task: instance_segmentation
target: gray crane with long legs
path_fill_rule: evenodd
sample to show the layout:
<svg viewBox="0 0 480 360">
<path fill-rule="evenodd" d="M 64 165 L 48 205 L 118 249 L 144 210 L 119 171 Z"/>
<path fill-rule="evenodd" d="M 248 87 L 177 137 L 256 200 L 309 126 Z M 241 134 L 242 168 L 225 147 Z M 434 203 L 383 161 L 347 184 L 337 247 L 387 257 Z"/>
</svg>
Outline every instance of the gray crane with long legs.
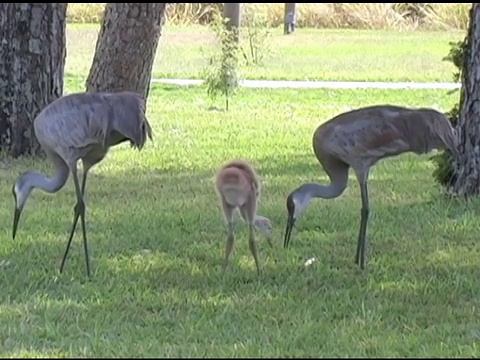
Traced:
<svg viewBox="0 0 480 360">
<path fill-rule="evenodd" d="M 288 216 L 283 247 L 288 248 L 293 227 L 300 214 L 304 211 L 312 198 L 332 199 L 340 196 L 347 187 L 349 168 L 353 169 L 360 186 L 361 198 L 361 217 L 355 262 L 363 270 L 365 266 L 365 255 L 367 226 L 370 209 L 368 190 L 368 179 L 370 170 L 379 160 L 408 152 L 423 154 L 435 149 L 447 149 L 454 157 L 458 158 L 456 134 L 448 119 L 441 112 L 427 108 L 412 108 L 390 105 L 375 105 L 361 108 L 340 114 L 319 126 L 313 133 L 313 150 L 318 160 L 330 179 L 330 185 L 322 185 L 315 183 L 306 183 L 297 188 L 288 195 L 286 202 Z"/>
<path fill-rule="evenodd" d="M 79 217 L 81 219 L 87 274 L 90 278 L 90 270 L 85 223 L 85 210 L 84 195 L 87 175 L 89 170 L 96 164 L 102 161 L 111 147 L 129 140 L 132 147 L 141 150 L 145 145 L 147 137 L 152 141 L 152 132 L 151 127 L 145 115 L 145 101 L 138 93 L 124 91 L 115 93 L 99 92 L 78 93 L 66 95 L 54 101 L 44 108 L 34 120 L 33 125 L 36 137 L 40 145 L 55 168 L 55 174 L 49 178 L 37 172 L 31 171 L 26 172 L 19 176 L 14 185 L 12 191 L 15 202 L 12 236 L 15 240 L 18 224 L 22 210 L 30 194 L 35 187 L 54 194 L 64 187 L 71 172 L 76 192 L 77 202 L 74 208 L 74 218 L 66 249 L 61 263 L 60 272 L 62 272 Z M 83 166 L 82 182 L 80 186 L 77 174 L 77 163 L 81 159 Z"/>
</svg>

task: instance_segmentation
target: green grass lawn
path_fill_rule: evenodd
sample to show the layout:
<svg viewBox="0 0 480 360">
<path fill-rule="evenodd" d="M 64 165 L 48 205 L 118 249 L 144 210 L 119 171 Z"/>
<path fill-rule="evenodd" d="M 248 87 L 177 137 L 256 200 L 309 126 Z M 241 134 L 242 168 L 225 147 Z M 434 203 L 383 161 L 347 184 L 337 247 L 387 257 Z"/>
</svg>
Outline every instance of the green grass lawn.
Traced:
<svg viewBox="0 0 480 360">
<path fill-rule="evenodd" d="M 92 170 L 87 187 L 87 224 L 93 271 L 92 281 L 87 281 L 79 227 L 63 275 L 58 272 L 73 214 L 75 198 L 72 180 L 56 196 L 35 191 L 24 209 L 16 241 L 11 240 L 13 201 L 10 189 L 17 175 L 30 168 L 51 174 L 51 166 L 43 160 L 3 160 L 0 164 L 0 282 L 0 357 L 455 357 L 478 357 L 480 333 L 478 263 L 480 248 L 478 237 L 480 202 L 474 200 L 469 206 L 446 198 L 431 176 L 433 166 L 428 157 L 409 154 L 381 162 L 372 173 L 370 189 L 372 209 L 367 270 L 362 273 L 354 264 L 360 210 L 359 187 L 352 173 L 349 187 L 340 199 L 313 201 L 294 230 L 291 248 L 284 250 L 282 246 L 286 216 L 285 199 L 290 191 L 305 181 L 328 181 L 311 150 L 311 135 L 317 126 L 330 117 L 348 109 L 375 103 L 388 103 L 449 109 L 458 98 L 443 91 L 317 90 L 275 90 L 241 89 L 229 112 L 211 111 L 204 87 L 153 86 L 149 96 L 148 113 L 156 138 L 140 153 L 123 144 L 113 149 L 104 161 Z M 237 243 L 232 263 L 224 278 L 221 273 L 226 229 L 213 186 L 214 171 L 226 161 L 240 156 L 254 163 L 264 183 L 259 213 L 273 220 L 275 248 L 271 249 L 259 235 L 259 246 L 266 273 L 258 278 L 248 247 L 246 227 L 237 219 Z M 307 269 L 303 262 L 314 256 L 319 260 Z M 82 85 L 70 83 L 69 91 L 79 90 Z"/>
<path fill-rule="evenodd" d="M 449 82 L 453 81 L 454 66 L 449 62 L 441 60 L 447 55 L 450 48 L 449 42 L 462 40 L 466 34 L 462 31 L 424 32 L 416 31 L 324 30 L 316 29 L 298 29 L 293 35 L 283 36 L 283 29 L 271 29 L 271 37 L 268 41 L 271 52 L 264 65 L 243 69 L 242 76 L 247 79 L 290 80 L 365 81 L 384 81 Z M 167 24 L 163 30 L 153 68 L 153 78 L 202 78 L 202 71 L 207 63 L 207 58 L 215 48 L 216 41 L 213 32 L 206 27 L 198 26 L 180 27 Z M 99 25 L 75 25 L 69 24 L 67 34 L 68 56 L 66 66 L 66 73 L 83 83 L 88 73 L 93 57 Z"/>
</svg>

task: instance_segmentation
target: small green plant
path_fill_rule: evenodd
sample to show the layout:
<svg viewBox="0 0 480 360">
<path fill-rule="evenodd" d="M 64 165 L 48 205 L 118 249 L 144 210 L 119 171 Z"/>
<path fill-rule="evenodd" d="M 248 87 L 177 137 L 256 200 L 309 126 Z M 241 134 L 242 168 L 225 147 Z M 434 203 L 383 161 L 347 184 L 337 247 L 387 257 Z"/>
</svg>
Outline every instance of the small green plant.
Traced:
<svg viewBox="0 0 480 360">
<path fill-rule="evenodd" d="M 432 175 L 436 182 L 447 188 L 453 185 L 456 180 L 455 172 L 453 166 L 453 159 L 450 152 L 444 150 L 430 157 L 430 159 L 436 166 L 436 167 Z M 453 75 L 453 78 L 456 83 L 459 80 L 463 70 L 464 64 L 464 56 L 466 52 L 467 40 L 466 38 L 462 41 L 454 42 L 450 42 L 450 49 L 448 55 L 442 60 L 452 62 L 457 70 Z M 452 109 L 445 114 L 454 128 L 457 127 L 460 108 L 461 99 L 457 102 L 456 102 Z M 457 92 L 459 90 L 453 90 L 450 94 Z"/>
<path fill-rule="evenodd" d="M 270 42 L 269 40 L 271 33 L 268 26 L 268 22 L 265 16 L 259 16 L 250 8 L 246 8 L 244 18 L 246 36 L 248 42 L 246 47 L 241 48 L 243 57 L 245 61 L 245 66 L 258 65 L 263 65 L 265 59 L 271 52 Z"/>
<path fill-rule="evenodd" d="M 449 42 L 450 48 L 449 52 L 447 56 L 442 59 L 445 61 L 451 61 L 458 71 L 453 74 L 453 78 L 454 82 L 459 81 L 463 68 L 464 60 L 464 54 L 466 53 L 467 39 L 466 37 L 463 41 Z"/>
<path fill-rule="evenodd" d="M 209 58 L 207 67 L 204 72 L 205 74 L 205 83 L 207 87 L 207 94 L 214 101 L 219 94 L 225 97 L 225 108 L 228 112 L 230 99 L 235 93 L 239 85 L 238 60 L 239 56 L 238 35 L 238 30 L 235 28 L 229 30 L 226 25 L 228 19 L 224 19 L 219 13 L 215 13 L 211 27 L 215 33 L 220 44 L 220 51 L 215 53 Z"/>
</svg>

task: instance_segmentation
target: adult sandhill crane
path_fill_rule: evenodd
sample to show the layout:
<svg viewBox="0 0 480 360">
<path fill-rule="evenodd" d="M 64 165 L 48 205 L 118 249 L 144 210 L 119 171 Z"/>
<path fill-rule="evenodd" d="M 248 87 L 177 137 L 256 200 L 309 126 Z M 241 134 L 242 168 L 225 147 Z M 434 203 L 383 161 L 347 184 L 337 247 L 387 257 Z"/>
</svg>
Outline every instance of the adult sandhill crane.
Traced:
<svg viewBox="0 0 480 360">
<path fill-rule="evenodd" d="M 254 228 L 260 230 L 266 237 L 270 247 L 274 247 L 271 241 L 271 224 L 269 219 L 265 217 L 257 215 L 257 208 L 261 190 L 261 184 L 253 167 L 246 160 L 232 160 L 223 165 L 217 172 L 215 180 L 215 188 L 220 200 L 228 231 L 225 253 L 225 261 L 223 269 L 225 271 L 229 263 L 234 243 L 233 215 L 235 209 L 238 209 L 243 219 L 249 226 L 249 247 L 254 259 L 258 274 L 262 273 L 257 251 Z"/>
<path fill-rule="evenodd" d="M 88 171 L 105 157 L 110 147 L 126 141 L 130 141 L 131 146 L 141 151 L 145 143 L 147 136 L 152 140 L 152 131 L 149 123 L 145 115 L 145 104 L 143 99 L 139 94 L 127 91 L 114 93 L 99 92 L 95 93 L 81 93 L 66 95 L 54 101 L 44 108 L 34 120 L 33 124 L 36 137 L 38 141 L 55 168 L 55 173 L 53 177 L 49 178 L 39 173 L 31 171 L 22 174 L 16 181 L 12 190 L 15 202 L 15 206 L 12 237 L 15 238 L 18 222 L 23 208 L 29 195 L 34 188 L 38 188 L 50 193 L 56 193 L 64 186 L 71 171 L 76 191 L 77 202 L 74 208 L 74 214 L 73 223 L 67 245 L 60 268 L 61 274 L 69 250 L 79 217 L 81 219 L 87 274 L 90 278 L 90 270 L 85 223 L 85 213 L 84 192 Z M 77 175 L 77 163 L 80 159 L 83 164 L 83 174 L 81 187 Z"/>
<path fill-rule="evenodd" d="M 347 185 L 349 168 L 353 168 L 360 186 L 362 207 L 361 208 L 361 219 L 355 261 L 363 271 L 365 267 L 365 256 L 367 224 L 370 210 L 368 190 L 368 179 L 370 169 L 381 159 L 398 155 L 407 152 L 419 154 L 427 153 L 433 149 L 448 149 L 454 156 L 458 157 L 457 143 L 454 130 L 446 117 L 441 113 L 433 109 L 423 108 L 417 109 L 391 105 L 374 105 L 346 112 L 336 116 L 318 127 L 313 134 L 313 150 L 318 160 L 330 179 L 330 185 L 322 185 L 314 183 L 303 184 L 288 195 L 286 203 L 288 215 L 284 241 L 285 249 L 289 245 L 292 229 L 296 220 L 305 209 L 312 198 L 320 198 L 329 199 L 339 197 L 344 191 Z"/>
</svg>

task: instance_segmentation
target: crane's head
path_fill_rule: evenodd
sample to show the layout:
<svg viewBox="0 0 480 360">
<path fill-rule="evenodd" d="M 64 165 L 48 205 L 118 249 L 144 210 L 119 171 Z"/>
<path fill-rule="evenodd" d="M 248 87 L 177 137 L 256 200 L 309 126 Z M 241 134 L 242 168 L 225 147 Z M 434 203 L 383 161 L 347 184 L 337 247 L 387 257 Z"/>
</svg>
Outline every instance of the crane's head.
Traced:
<svg viewBox="0 0 480 360">
<path fill-rule="evenodd" d="M 15 204 L 13 225 L 12 236 L 14 240 L 16 234 L 17 228 L 21 213 L 28 197 L 32 191 L 32 187 L 24 181 L 23 182 L 25 174 L 18 178 L 14 185 L 12 189 L 12 193 L 14 198 Z"/>
<path fill-rule="evenodd" d="M 273 248 L 272 235 L 272 225 L 270 219 L 259 215 L 256 215 L 255 220 L 255 227 L 263 233 L 269 245 L 269 246 Z"/>
<path fill-rule="evenodd" d="M 284 248 L 287 248 L 289 244 L 292 231 L 296 221 L 300 215 L 305 209 L 309 203 L 311 197 L 308 190 L 308 185 L 303 185 L 288 195 L 286 202 L 287 214 L 288 212 L 287 222 L 284 240 Z"/>
</svg>

